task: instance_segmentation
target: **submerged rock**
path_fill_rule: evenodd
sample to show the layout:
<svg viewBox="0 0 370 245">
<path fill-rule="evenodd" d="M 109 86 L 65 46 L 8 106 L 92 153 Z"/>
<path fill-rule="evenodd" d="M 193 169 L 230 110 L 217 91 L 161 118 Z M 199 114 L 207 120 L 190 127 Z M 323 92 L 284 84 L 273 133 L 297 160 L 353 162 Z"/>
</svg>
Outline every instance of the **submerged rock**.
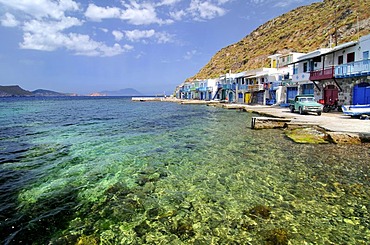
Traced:
<svg viewBox="0 0 370 245">
<path fill-rule="evenodd" d="M 289 235 L 288 231 L 282 228 L 275 228 L 277 229 L 273 229 L 266 232 L 266 244 L 271 245 L 287 245 L 289 241 Z"/>
<path fill-rule="evenodd" d="M 330 132 L 328 132 L 328 134 L 330 138 L 331 141 L 336 144 L 361 144 L 362 142 L 361 138 L 359 135 L 350 133 L 331 132 Z"/>
<path fill-rule="evenodd" d="M 271 209 L 269 207 L 262 205 L 257 205 L 248 211 L 247 215 L 252 218 L 260 218 L 267 219 L 269 218 L 271 213 Z"/>
<path fill-rule="evenodd" d="M 321 144 L 325 144 L 330 143 L 328 137 L 327 133 L 325 132 L 321 129 L 317 127 L 308 127 L 306 128 L 301 128 L 289 129 L 285 130 L 285 132 L 286 136 L 294 141 L 294 142 L 299 143 Z"/>
</svg>

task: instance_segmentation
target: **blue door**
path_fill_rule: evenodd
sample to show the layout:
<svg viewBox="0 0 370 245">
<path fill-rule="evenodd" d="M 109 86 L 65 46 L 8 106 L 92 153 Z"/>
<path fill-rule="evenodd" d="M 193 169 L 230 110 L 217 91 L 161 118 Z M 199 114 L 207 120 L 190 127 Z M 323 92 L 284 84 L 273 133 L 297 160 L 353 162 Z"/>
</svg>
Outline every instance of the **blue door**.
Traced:
<svg viewBox="0 0 370 245">
<path fill-rule="evenodd" d="M 370 84 L 368 83 L 362 83 L 354 86 L 353 93 L 353 103 L 354 105 L 359 104 L 359 105 L 370 104 Z"/>
<path fill-rule="evenodd" d="M 304 84 L 302 87 L 302 94 L 307 95 L 313 95 L 314 93 L 314 85 L 312 84 Z"/>
<path fill-rule="evenodd" d="M 285 102 L 289 103 L 290 100 L 294 100 L 296 95 L 298 94 L 298 87 L 287 87 L 287 101 Z"/>
<path fill-rule="evenodd" d="M 229 102 L 233 102 L 234 100 L 233 92 L 229 92 Z"/>
</svg>

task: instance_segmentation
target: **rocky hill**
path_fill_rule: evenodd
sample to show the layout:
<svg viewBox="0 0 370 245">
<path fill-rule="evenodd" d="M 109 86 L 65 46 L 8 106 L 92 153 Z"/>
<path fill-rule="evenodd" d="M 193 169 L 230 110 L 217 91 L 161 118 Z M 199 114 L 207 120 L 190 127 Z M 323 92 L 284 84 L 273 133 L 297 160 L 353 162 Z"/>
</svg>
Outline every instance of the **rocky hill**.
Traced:
<svg viewBox="0 0 370 245">
<path fill-rule="evenodd" d="M 32 92 L 28 91 L 23 89 L 17 85 L 13 85 L 11 86 L 0 86 L 0 97 L 20 96 L 33 96 Z"/>
<path fill-rule="evenodd" d="M 0 86 L 0 97 L 15 97 L 34 96 L 38 97 L 40 96 L 45 97 L 45 96 L 49 97 L 58 96 L 75 96 L 78 94 L 69 94 L 61 93 L 49 90 L 39 89 L 32 91 L 25 90 L 19 86 L 17 85 L 11 85 L 9 86 Z"/>
<path fill-rule="evenodd" d="M 233 73 L 257 68 L 269 66 L 268 56 L 275 53 L 300 52 L 307 52 L 322 48 L 329 47 L 331 41 L 333 45 L 355 40 L 359 37 L 370 33 L 370 0 L 325 0 L 306 6 L 300 7 L 267 22 L 259 27 L 237 43 L 228 46 L 222 49 L 214 55 L 208 63 L 193 77 L 187 80 L 197 79 L 214 78 L 231 70 Z"/>
<path fill-rule="evenodd" d="M 42 89 L 38 89 L 33 91 L 32 90 L 32 94 L 35 96 L 48 96 L 52 97 L 57 96 L 67 96 L 71 95 L 72 97 L 72 94 L 69 94 L 61 93 L 49 90 Z"/>
</svg>

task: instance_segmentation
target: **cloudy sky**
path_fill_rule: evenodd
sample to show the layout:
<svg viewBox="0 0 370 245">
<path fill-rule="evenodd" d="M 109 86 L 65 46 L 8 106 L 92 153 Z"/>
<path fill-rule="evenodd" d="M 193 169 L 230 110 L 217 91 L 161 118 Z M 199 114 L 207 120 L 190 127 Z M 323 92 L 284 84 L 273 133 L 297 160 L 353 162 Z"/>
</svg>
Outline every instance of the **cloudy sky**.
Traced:
<svg viewBox="0 0 370 245">
<path fill-rule="evenodd" d="M 83 94 L 105 90 L 117 90 L 125 88 L 133 88 L 145 94 L 171 93 L 176 86 L 199 71 L 219 49 L 238 41 L 265 22 L 299 6 L 305 5 L 318 1 L 310 0 L 141 0 L 0 0 L 0 85 L 19 85 L 26 90 L 34 90 L 40 88 L 64 92 L 72 92 Z"/>
</svg>

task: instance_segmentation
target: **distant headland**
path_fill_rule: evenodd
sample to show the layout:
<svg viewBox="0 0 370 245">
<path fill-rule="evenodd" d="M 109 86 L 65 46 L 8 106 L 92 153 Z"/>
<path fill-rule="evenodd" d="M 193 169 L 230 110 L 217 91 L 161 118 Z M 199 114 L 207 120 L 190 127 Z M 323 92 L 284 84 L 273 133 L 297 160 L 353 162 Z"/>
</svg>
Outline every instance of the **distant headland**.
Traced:
<svg viewBox="0 0 370 245">
<path fill-rule="evenodd" d="M 18 85 L 2 86 L 0 84 L 0 97 L 49 97 L 72 96 L 87 96 L 85 95 L 79 95 L 76 93 L 62 93 L 49 90 L 42 89 L 38 89 L 33 91 L 29 91 L 22 88 Z M 89 96 L 137 96 L 142 95 L 140 92 L 132 88 L 125 88 L 127 89 L 123 89 L 115 91 L 106 91 L 96 92 L 86 95 Z"/>
</svg>

